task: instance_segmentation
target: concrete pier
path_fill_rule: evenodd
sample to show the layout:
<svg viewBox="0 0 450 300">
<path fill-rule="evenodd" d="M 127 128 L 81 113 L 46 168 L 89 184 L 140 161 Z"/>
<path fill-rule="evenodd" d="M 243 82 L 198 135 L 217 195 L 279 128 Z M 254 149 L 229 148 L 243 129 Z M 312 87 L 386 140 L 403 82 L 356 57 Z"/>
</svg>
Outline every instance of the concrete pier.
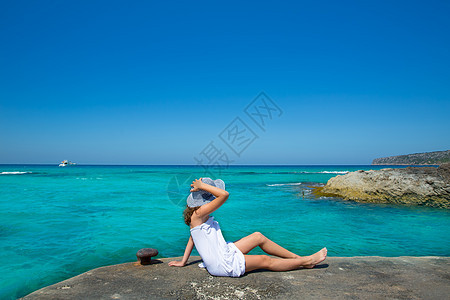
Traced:
<svg viewBox="0 0 450 300">
<path fill-rule="evenodd" d="M 357 257 L 351 258 L 329 257 L 320 265 L 313 269 L 302 269 L 286 272 L 253 271 L 239 278 L 213 277 L 204 269 L 198 267 L 201 258 L 193 256 L 186 267 L 169 267 L 167 263 L 172 260 L 181 258 L 169 258 L 153 260 L 150 266 L 132 262 L 98 268 L 36 291 L 23 298 L 28 300 L 33 299 L 449 299 L 450 291 L 450 257 Z"/>
</svg>

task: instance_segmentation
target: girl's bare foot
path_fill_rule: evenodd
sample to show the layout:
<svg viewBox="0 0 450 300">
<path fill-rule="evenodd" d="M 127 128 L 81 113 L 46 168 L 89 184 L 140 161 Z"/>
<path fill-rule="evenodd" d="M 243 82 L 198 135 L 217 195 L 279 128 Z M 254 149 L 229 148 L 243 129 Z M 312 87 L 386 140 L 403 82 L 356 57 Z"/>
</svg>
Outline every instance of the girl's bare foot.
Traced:
<svg viewBox="0 0 450 300">
<path fill-rule="evenodd" d="M 304 266 L 302 267 L 310 269 L 314 268 L 314 266 L 325 260 L 327 255 L 327 250 L 328 249 L 324 248 L 322 249 L 316 253 L 310 256 L 312 263 Z"/>
</svg>

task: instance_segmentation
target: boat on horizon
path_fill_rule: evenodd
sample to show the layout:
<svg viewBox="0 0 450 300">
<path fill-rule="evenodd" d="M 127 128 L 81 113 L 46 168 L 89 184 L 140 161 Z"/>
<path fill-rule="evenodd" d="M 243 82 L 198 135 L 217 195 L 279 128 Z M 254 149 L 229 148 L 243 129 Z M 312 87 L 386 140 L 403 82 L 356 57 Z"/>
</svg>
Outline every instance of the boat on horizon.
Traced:
<svg viewBox="0 0 450 300">
<path fill-rule="evenodd" d="M 71 162 L 67 160 L 63 160 L 59 165 L 59 167 L 73 166 L 77 164 L 75 163 Z"/>
</svg>

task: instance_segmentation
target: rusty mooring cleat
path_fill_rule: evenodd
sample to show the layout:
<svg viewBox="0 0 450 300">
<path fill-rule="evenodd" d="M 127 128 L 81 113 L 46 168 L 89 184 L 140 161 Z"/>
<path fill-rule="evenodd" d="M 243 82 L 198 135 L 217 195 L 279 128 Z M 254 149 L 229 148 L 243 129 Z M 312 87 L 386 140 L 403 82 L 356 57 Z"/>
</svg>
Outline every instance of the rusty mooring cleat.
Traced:
<svg viewBox="0 0 450 300">
<path fill-rule="evenodd" d="M 142 265 L 146 265 L 151 264 L 151 258 L 159 254 L 157 249 L 149 248 L 143 248 L 138 251 L 136 255 L 141 264 Z"/>
</svg>

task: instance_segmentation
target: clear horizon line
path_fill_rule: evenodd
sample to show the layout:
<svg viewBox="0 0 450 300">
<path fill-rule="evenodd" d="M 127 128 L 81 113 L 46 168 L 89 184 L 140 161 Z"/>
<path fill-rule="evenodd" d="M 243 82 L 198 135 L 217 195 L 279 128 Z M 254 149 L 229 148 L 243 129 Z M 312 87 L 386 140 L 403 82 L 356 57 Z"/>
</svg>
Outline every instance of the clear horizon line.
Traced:
<svg viewBox="0 0 450 300">
<path fill-rule="evenodd" d="M 238 166 L 406 166 L 404 165 L 387 165 L 379 164 L 381 165 L 365 164 L 234 164 L 221 168 L 225 169 L 229 167 Z M 86 166 L 185 166 L 194 167 L 196 166 L 201 167 L 205 167 L 197 164 L 94 164 L 88 163 L 84 164 L 76 163 L 76 165 L 69 167 Z M 53 166 L 59 166 L 55 163 L 0 163 L 0 166 L 15 165 L 32 165 Z M 437 165 L 433 165 L 427 164 L 429 165 L 410 165 L 413 166 L 439 166 Z"/>
</svg>

